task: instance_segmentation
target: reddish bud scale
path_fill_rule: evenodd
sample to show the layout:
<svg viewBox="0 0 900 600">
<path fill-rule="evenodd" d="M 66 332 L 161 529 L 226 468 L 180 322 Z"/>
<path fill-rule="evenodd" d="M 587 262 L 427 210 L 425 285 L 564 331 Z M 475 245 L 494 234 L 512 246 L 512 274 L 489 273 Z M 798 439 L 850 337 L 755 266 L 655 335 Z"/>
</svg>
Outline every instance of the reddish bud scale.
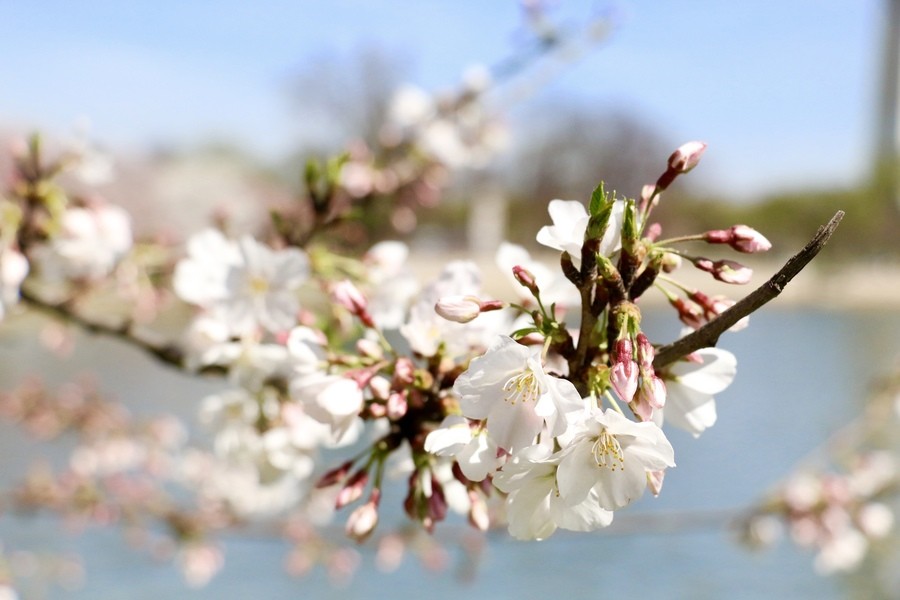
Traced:
<svg viewBox="0 0 900 600">
<path fill-rule="evenodd" d="M 352 467 L 354 462 L 353 460 L 350 460 L 325 473 L 316 484 L 316 488 L 322 488 L 329 487 L 344 480 Z"/>
<path fill-rule="evenodd" d="M 361 469 L 353 474 L 338 494 L 335 504 L 335 509 L 340 509 L 357 500 L 361 497 L 368 482 L 368 470 Z"/>
</svg>

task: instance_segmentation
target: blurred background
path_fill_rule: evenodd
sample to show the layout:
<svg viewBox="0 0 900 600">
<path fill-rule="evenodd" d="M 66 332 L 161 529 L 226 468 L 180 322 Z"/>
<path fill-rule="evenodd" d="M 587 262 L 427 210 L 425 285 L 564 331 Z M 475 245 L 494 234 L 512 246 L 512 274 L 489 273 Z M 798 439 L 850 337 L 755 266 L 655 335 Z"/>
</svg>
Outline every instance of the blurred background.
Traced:
<svg viewBox="0 0 900 600">
<path fill-rule="evenodd" d="M 254 4 L 200 1 L 176 6 L 93 1 L 74 7 L 65 2 L 5 3 L 0 9 L 0 79 L 3 83 L 0 129 L 4 138 L 38 129 L 60 137 L 85 130 L 117 159 L 115 201 L 146 211 L 145 229 L 157 229 L 168 221 L 153 217 L 174 206 L 190 229 L 198 229 L 216 208 L 246 218 L 247 204 L 297 188 L 303 158 L 337 152 L 359 139 L 371 142 L 387 119 L 392 95 L 405 84 L 439 97 L 489 73 L 493 83 L 482 99 L 503 130 L 491 159 L 456 178 L 445 202 L 418 215 L 422 222 L 464 225 L 466 200 L 490 190 L 507 204 L 491 217 L 512 222 L 488 239 L 529 240 L 545 212 L 516 208 L 544 204 L 552 197 L 585 199 L 601 177 L 622 194 L 635 196 L 660 173 L 668 152 L 689 139 L 702 139 L 711 146 L 702 166 L 677 186 L 660 208 L 659 218 L 681 230 L 689 219 L 701 228 L 741 219 L 766 232 L 779 249 L 806 238 L 839 207 L 849 211 L 831 253 L 895 259 L 898 210 L 891 167 L 897 140 L 896 3 L 885 0 L 841 0 L 735 4 L 721 0 L 659 5 L 645 0 L 462 3 L 337 1 L 326 5 L 275 0 Z M 445 242 L 446 235 L 425 227 L 419 233 Z"/>
<path fill-rule="evenodd" d="M 398 97 L 450 99 L 472 92 L 482 107 L 477 138 L 462 157 L 443 148 L 442 199 L 405 212 L 371 213 L 364 240 L 392 238 L 409 241 L 426 272 L 435 253 L 490 257 L 501 239 L 532 245 L 551 198 L 586 199 L 601 179 L 631 198 L 661 173 L 671 150 L 694 138 L 710 144 L 701 165 L 667 192 L 656 214 L 667 234 L 676 235 L 745 223 L 763 232 L 775 245 L 772 261 L 752 263 L 766 277 L 840 208 L 848 214 L 821 257 L 788 288 L 785 303 L 756 315 L 749 332 L 722 341 L 742 362 L 736 386 L 721 396 L 720 424 L 699 441 L 678 438 L 679 466 L 661 499 L 634 507 L 639 520 L 643 510 L 730 510 L 750 504 L 814 447 L 862 409 L 872 378 L 893 368 L 900 345 L 900 244 L 900 198 L 897 175 L 900 2 L 889 0 L 805 0 L 737 3 L 721 0 L 669 3 L 648 0 L 527 2 L 368 2 L 361 0 L 322 2 L 203 0 L 190 2 L 0 2 L 0 139 L 10 144 L 36 129 L 58 139 L 92 140 L 114 163 L 94 189 L 132 211 L 138 234 L 183 240 L 213 220 L 226 220 L 234 230 L 256 232 L 265 227 L 266 207 L 287 203 L 304 185 L 304 163 L 348 150 L 383 148 L 400 111 Z M 862 577 L 821 579 L 811 570 L 810 556 L 786 544 L 767 555 L 748 555 L 721 529 L 676 526 L 674 532 L 615 536 L 561 536 L 541 545 L 516 544 L 498 534 L 480 556 L 476 579 L 464 584 L 451 573 L 424 575 L 417 564 L 383 576 L 368 560 L 351 586 L 333 591 L 326 573 L 298 580 L 283 574 L 284 544 L 271 540 L 229 540 L 225 572 L 203 591 L 187 591 L 173 568 L 125 551 L 115 533 L 99 532 L 77 538 L 60 537 L 53 520 L 4 521 L 5 548 L 25 548 L 26 597 L 296 597 L 410 597 L 421 594 L 424 576 L 433 597 L 457 597 L 460 593 L 537 598 L 562 591 L 572 598 L 611 593 L 652 594 L 668 598 L 896 598 L 897 536 L 886 542 Z M 102 385 L 138 411 L 165 410 L 191 415 L 208 385 L 173 376 L 107 342 L 84 335 L 74 360 L 58 363 L 27 338 L 30 331 L 4 333 L 0 374 L 5 387 L 40 368 L 62 381 L 116 351 L 118 361 L 98 373 Z M 44 552 L 82 553 L 87 571 L 71 588 L 56 586 L 32 558 Z M 17 437 L 7 437 L 5 474 L 19 474 L 30 450 Z M 678 336 L 670 314 L 649 315 L 664 341 Z"/>
</svg>

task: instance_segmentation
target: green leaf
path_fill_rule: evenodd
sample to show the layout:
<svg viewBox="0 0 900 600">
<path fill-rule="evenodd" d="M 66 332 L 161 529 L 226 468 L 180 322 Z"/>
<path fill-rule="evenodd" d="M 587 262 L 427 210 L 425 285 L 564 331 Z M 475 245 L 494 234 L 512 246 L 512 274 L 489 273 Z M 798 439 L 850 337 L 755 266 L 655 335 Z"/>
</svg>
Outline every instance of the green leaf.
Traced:
<svg viewBox="0 0 900 600">
<path fill-rule="evenodd" d="M 589 208 L 589 214 L 593 216 L 599 214 L 608 205 L 612 206 L 612 198 L 609 198 L 605 188 L 605 183 L 601 181 L 592 193 Z"/>
<path fill-rule="evenodd" d="M 530 334 L 539 332 L 538 328 L 532 327 L 527 327 L 515 331 L 510 335 L 514 339 L 520 339 L 525 336 Z"/>
</svg>

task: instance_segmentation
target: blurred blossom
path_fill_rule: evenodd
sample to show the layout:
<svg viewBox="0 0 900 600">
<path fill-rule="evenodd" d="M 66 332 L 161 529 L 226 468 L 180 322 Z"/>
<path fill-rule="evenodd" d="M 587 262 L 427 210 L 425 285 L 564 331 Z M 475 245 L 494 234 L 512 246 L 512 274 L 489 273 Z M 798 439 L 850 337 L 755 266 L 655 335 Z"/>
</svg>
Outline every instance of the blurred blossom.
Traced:
<svg viewBox="0 0 900 600">
<path fill-rule="evenodd" d="M 29 271 L 29 265 L 27 259 L 19 252 L 11 248 L 0 249 L 0 320 L 4 317 L 10 307 L 18 302 L 21 285 Z"/>
<path fill-rule="evenodd" d="M 52 238 L 49 245 L 39 250 L 38 254 L 42 272 L 48 278 L 66 277 L 80 279 L 99 279 L 110 274 L 118 263 L 132 247 L 130 217 L 124 210 L 116 206 L 98 203 L 89 206 L 68 208 L 63 215 L 59 234 Z"/>
</svg>

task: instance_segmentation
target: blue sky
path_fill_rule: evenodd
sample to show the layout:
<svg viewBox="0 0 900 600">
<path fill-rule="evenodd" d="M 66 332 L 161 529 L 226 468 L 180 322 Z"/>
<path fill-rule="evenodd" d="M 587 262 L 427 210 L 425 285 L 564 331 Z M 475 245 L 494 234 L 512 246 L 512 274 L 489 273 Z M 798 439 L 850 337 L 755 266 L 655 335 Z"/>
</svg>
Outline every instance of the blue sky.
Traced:
<svg viewBox="0 0 900 600">
<path fill-rule="evenodd" d="M 363 47 L 380 46 L 408 62 L 411 81 L 431 89 L 450 88 L 469 65 L 494 63 L 511 53 L 521 21 L 515 0 L 332 0 L 328 2 L 209 0 L 147 2 L 34 0 L 0 4 L 0 127 L 39 128 L 55 133 L 69 133 L 78 118 L 89 117 L 94 135 L 107 145 L 131 151 L 156 145 L 194 144 L 211 137 L 237 142 L 271 160 L 295 147 L 304 134 L 303 120 L 287 95 L 294 77 L 322 57 L 332 54 L 348 57 Z M 573 22 L 612 8 L 617 27 L 605 42 L 559 73 L 539 94 L 539 100 L 562 96 L 630 110 L 675 143 L 700 138 L 711 145 L 703 164 L 691 177 L 703 186 L 744 199 L 778 189 L 849 184 L 865 175 L 874 142 L 876 87 L 881 40 L 882 0 L 676 0 L 624 0 L 600 2 L 558 0 L 560 17 Z"/>
</svg>

